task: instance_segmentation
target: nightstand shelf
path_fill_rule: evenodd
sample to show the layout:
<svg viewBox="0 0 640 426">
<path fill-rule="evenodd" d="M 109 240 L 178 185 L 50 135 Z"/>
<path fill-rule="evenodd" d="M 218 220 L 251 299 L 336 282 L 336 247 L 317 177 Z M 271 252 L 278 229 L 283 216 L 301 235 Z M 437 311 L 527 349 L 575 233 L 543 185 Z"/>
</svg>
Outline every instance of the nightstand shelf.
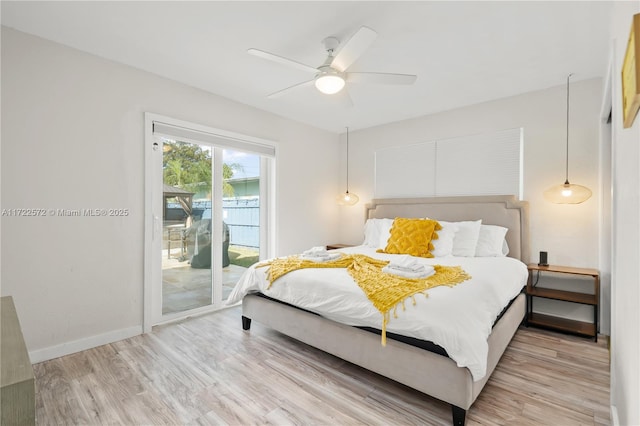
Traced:
<svg viewBox="0 0 640 426">
<path fill-rule="evenodd" d="M 598 304 L 595 298 L 595 295 L 583 293 L 578 293 L 570 291 L 551 289 L 538 287 L 534 287 L 529 290 L 529 295 L 537 297 L 552 299 L 584 304 L 594 305 Z"/>
<path fill-rule="evenodd" d="M 595 337 L 595 324 L 584 322 L 548 315 L 538 313 L 530 312 L 527 319 L 528 324 L 546 328 L 553 328 L 555 330 L 589 336 Z"/>
<path fill-rule="evenodd" d="M 542 266 L 535 264 L 528 264 L 529 274 L 526 293 L 527 297 L 527 324 L 592 337 L 597 341 L 599 306 L 599 273 L 596 269 L 559 266 L 554 265 Z M 592 323 L 537 313 L 533 312 L 533 297 L 550 299 L 593 306 L 594 315 Z M 549 272 L 559 274 L 565 274 L 577 276 L 587 276 L 593 278 L 593 294 L 548 288 L 537 287 L 537 280 L 534 284 L 534 273 L 540 274 L 542 272 Z"/>
</svg>

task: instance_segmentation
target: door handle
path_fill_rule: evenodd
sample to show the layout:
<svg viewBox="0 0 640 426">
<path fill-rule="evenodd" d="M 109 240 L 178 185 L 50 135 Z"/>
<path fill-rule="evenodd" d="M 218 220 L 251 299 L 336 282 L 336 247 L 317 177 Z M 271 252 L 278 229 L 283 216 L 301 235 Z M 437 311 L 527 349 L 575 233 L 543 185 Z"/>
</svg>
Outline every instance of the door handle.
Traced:
<svg viewBox="0 0 640 426">
<path fill-rule="evenodd" d="M 156 215 L 154 215 L 153 218 L 153 226 L 152 224 L 153 230 L 153 239 L 156 240 L 160 232 L 160 218 Z"/>
</svg>

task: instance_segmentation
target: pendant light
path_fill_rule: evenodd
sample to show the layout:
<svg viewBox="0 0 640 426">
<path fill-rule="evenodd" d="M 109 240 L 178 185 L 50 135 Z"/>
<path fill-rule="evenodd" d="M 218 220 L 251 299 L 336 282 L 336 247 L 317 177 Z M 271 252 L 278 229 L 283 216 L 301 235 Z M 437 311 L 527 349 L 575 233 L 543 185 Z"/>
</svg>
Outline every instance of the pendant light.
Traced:
<svg viewBox="0 0 640 426">
<path fill-rule="evenodd" d="M 550 188 L 544 192 L 544 197 L 549 201 L 558 204 L 578 204 L 583 202 L 590 198 L 592 194 L 591 190 L 584 186 L 570 183 L 568 177 L 569 155 L 569 79 L 574 74 L 569 74 L 567 78 L 567 109 L 566 132 L 566 172 L 564 184 L 557 185 Z"/>
<path fill-rule="evenodd" d="M 346 171 L 347 169 L 347 183 L 346 192 L 343 193 L 336 197 L 336 200 L 339 205 L 343 205 L 352 206 L 356 204 L 359 200 L 359 198 L 355 193 L 350 193 L 348 188 L 349 182 L 349 129 L 347 126 L 346 130 L 347 164 Z"/>
</svg>

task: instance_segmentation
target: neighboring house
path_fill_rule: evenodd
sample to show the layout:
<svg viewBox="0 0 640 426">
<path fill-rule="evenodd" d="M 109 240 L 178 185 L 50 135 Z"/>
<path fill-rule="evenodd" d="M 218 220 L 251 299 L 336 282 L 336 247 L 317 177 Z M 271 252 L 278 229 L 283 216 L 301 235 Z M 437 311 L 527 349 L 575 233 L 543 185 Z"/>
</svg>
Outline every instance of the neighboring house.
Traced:
<svg viewBox="0 0 640 426">
<path fill-rule="evenodd" d="M 255 197 L 259 196 L 259 177 L 243 177 L 241 178 L 232 178 L 226 181 L 233 187 L 234 193 L 233 197 L 238 198 Z"/>
</svg>

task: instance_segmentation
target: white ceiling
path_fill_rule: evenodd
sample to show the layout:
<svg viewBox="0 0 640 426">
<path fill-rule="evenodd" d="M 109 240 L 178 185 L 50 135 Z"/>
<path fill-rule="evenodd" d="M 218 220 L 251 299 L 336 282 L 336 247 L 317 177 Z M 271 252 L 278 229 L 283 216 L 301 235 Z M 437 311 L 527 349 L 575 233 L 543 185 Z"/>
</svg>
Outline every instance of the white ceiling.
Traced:
<svg viewBox="0 0 640 426">
<path fill-rule="evenodd" d="M 279 115 L 338 133 L 346 126 L 359 129 L 563 84 L 569 71 L 574 73 L 573 81 L 603 76 L 608 65 L 610 2 L 540 2 L 359 2 L 154 2 L 1 2 L 1 18 L 4 25 L 157 74 Z M 309 86 L 275 99 L 267 99 L 268 94 L 311 78 L 308 73 L 264 60 L 247 54 L 247 48 L 258 48 L 314 66 L 320 65 L 326 57 L 321 40 L 330 35 L 345 40 L 364 24 L 379 33 L 374 43 L 349 70 L 417 74 L 417 82 L 412 86 L 384 86 L 351 84 L 348 89 L 355 106 L 349 107 Z"/>
</svg>

